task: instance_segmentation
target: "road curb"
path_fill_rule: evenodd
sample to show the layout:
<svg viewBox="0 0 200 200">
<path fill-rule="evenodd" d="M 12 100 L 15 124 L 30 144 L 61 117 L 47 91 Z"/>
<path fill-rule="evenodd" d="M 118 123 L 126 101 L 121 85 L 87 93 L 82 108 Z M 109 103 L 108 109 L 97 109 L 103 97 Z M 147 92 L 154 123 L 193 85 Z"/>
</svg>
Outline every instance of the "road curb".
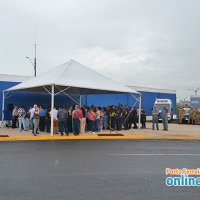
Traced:
<svg viewBox="0 0 200 200">
<path fill-rule="evenodd" d="M 190 138 L 172 137 L 159 137 L 141 136 L 35 136 L 37 137 L 31 136 L 27 136 L 25 137 L 4 137 L 0 138 L 0 141 L 12 141 L 21 140 L 19 141 L 28 140 L 26 141 L 31 140 L 77 140 L 94 139 L 94 140 L 99 139 L 151 139 L 168 140 L 200 140 L 200 138 Z"/>
</svg>

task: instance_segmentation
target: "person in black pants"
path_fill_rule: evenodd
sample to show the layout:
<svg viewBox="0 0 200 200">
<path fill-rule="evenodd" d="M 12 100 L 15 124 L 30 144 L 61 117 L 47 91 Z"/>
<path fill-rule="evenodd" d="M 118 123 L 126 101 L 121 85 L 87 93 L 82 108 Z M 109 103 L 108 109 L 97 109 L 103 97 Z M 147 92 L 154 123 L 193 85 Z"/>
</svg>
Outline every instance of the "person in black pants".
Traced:
<svg viewBox="0 0 200 200">
<path fill-rule="evenodd" d="M 18 108 L 16 105 L 12 113 L 12 128 L 16 128 L 16 123 L 18 118 L 18 114 L 17 113 Z"/>
<path fill-rule="evenodd" d="M 128 120 L 129 118 L 129 124 L 128 129 L 132 129 L 131 128 L 133 121 L 133 114 L 132 109 L 133 108 L 129 107 L 129 115 Z"/>
<path fill-rule="evenodd" d="M 138 128 L 137 123 L 136 125 L 137 121 L 137 111 L 136 107 L 134 107 L 133 112 L 133 121 L 134 127 L 132 128 L 137 129 Z"/>
<path fill-rule="evenodd" d="M 146 113 L 144 109 L 143 108 L 142 106 L 141 111 L 141 121 L 142 127 L 140 128 L 146 128 L 146 123 L 145 125 L 146 121 Z"/>
<path fill-rule="evenodd" d="M 68 115 L 67 124 L 69 133 L 73 132 L 72 131 L 72 106 L 70 106 L 68 110 Z"/>
<path fill-rule="evenodd" d="M 126 111 L 125 116 L 125 120 L 124 127 L 125 125 L 124 130 L 128 130 L 129 128 L 129 112 L 128 105 L 126 105 L 125 108 Z"/>
</svg>

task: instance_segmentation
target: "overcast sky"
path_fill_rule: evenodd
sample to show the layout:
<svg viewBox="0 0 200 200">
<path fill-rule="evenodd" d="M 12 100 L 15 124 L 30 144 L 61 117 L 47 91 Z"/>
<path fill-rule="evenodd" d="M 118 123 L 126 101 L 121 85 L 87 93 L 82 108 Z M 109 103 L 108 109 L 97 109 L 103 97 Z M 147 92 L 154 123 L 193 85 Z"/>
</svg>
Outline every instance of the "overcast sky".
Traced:
<svg viewBox="0 0 200 200">
<path fill-rule="evenodd" d="M 37 32 L 37 58 L 38 74 L 46 71 L 51 68 L 66 62 L 71 58 L 109 77 L 126 85 L 143 86 L 177 90 L 177 96 L 184 98 L 194 93 L 186 89 L 200 87 L 200 28 L 199 24 L 200 14 L 200 0 L 50 0 L 1 0 L 0 7 L 0 19 L 1 23 L 0 30 L 0 69 L 2 74 L 24 75 L 29 76 L 33 75 L 33 68 L 30 62 L 26 58 L 28 55 L 33 61 L 34 55 L 35 25 Z"/>
</svg>

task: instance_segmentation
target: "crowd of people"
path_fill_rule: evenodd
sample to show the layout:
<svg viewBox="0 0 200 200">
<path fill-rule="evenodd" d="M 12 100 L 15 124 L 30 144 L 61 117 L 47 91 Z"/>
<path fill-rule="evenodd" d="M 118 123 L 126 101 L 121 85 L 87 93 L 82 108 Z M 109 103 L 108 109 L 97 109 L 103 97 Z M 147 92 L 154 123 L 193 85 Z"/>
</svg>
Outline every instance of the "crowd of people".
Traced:
<svg viewBox="0 0 200 200">
<path fill-rule="evenodd" d="M 80 109 L 78 105 L 71 107 L 73 106 L 65 107 L 67 106 L 55 107 L 52 112 L 50 108 L 38 107 L 37 105 L 31 106 L 27 113 L 22 105 L 19 109 L 16 105 L 12 113 L 13 118 L 12 123 L 12 128 L 16 128 L 16 123 L 18 119 L 19 123 L 19 127 L 20 131 L 24 130 L 25 131 L 28 129 L 27 125 L 25 122 L 25 118 L 29 118 L 29 123 L 28 125 L 35 137 L 39 134 L 39 131 L 43 132 L 44 131 L 50 133 L 51 125 L 51 117 L 53 114 L 53 126 L 54 134 L 69 135 L 69 133 L 74 133 L 75 136 L 82 134 L 86 131 L 94 133 L 97 132 L 101 132 L 104 130 L 109 129 L 112 131 L 117 130 L 119 131 L 123 129 L 128 130 L 132 128 L 137 129 L 138 117 L 138 111 L 136 107 L 132 108 L 127 105 L 125 107 L 121 104 L 118 106 L 96 107 L 92 105 L 91 107 L 85 106 L 80 106 Z M 141 120 L 142 128 L 146 128 L 146 113 L 142 107 L 141 112 Z"/>
<path fill-rule="evenodd" d="M 67 106 L 56 107 L 51 111 L 50 107 L 45 108 L 42 106 L 38 107 L 37 105 L 31 106 L 27 112 L 25 111 L 24 106 L 20 106 L 20 109 L 16 105 L 12 113 L 12 128 L 16 128 L 16 122 L 19 121 L 19 127 L 20 131 L 24 130 L 31 129 L 35 137 L 40 133 L 38 131 L 51 133 L 51 117 L 53 114 L 53 130 L 54 134 L 69 135 L 69 133 L 74 133 L 75 136 L 85 133 L 85 131 L 92 133 L 98 132 L 102 132 L 107 129 L 120 131 L 123 129 L 128 130 L 132 128 L 134 129 L 138 129 L 138 109 L 135 107 L 130 107 L 119 104 L 119 106 L 96 107 L 92 105 L 91 107 L 85 106 L 78 107 L 79 105 L 66 107 Z M 168 111 L 165 105 L 160 113 L 155 106 L 153 109 L 152 112 L 152 130 L 155 130 L 155 123 L 156 125 L 156 129 L 159 130 L 158 122 L 159 120 L 159 116 L 161 116 L 163 124 L 163 130 L 168 131 Z M 189 111 L 189 118 L 188 123 L 192 123 L 199 124 L 199 111 L 195 106 L 195 110 L 191 107 Z M 141 128 L 146 128 L 146 114 L 145 110 L 141 107 Z M 181 123 L 185 112 L 182 106 L 179 110 L 179 123 Z M 29 119 L 28 126 L 25 122 L 25 118 Z"/>
</svg>

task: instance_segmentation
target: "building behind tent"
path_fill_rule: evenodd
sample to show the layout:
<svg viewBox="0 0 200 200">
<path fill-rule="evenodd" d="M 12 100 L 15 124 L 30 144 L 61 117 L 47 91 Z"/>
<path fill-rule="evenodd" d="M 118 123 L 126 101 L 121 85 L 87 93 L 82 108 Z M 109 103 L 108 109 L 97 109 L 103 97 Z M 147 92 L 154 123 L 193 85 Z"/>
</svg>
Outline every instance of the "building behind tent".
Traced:
<svg viewBox="0 0 200 200">
<path fill-rule="evenodd" d="M 200 109 L 200 96 L 198 95 L 193 95 L 191 96 L 190 97 L 190 102 L 191 106 L 196 107 L 199 109 Z"/>
<path fill-rule="evenodd" d="M 12 113 L 7 111 L 12 109 L 15 105 L 16 106 L 24 105 L 27 111 L 31 105 L 36 104 L 41 105 L 47 107 L 51 105 L 51 98 L 50 94 L 26 93 L 21 92 L 17 93 L 12 92 L 6 93 L 5 104 L 4 109 L 5 113 L 5 119 L 10 117 Z M 132 107 L 135 103 L 135 99 L 140 96 L 136 94 L 133 95 L 129 94 L 103 94 L 99 95 L 81 95 L 81 105 L 91 106 L 91 105 L 103 107 L 109 105 L 116 105 L 120 104 L 127 105 Z M 161 89 L 144 87 L 134 86 L 127 86 L 141 93 L 142 95 L 142 106 L 147 113 L 147 116 L 151 116 L 152 109 L 155 101 L 157 98 L 162 99 L 171 99 L 173 103 L 174 111 L 174 116 L 176 109 L 176 90 Z M 2 99 L 3 91 L 22 82 L 31 78 L 27 76 L 22 76 L 6 75 L 2 74 L 0 77 L 0 120 L 2 117 Z M 60 94 L 55 96 L 55 106 L 70 105 L 75 105 L 76 103 L 64 94 Z M 79 101 L 79 95 L 70 95 L 77 101 Z M 139 105 L 139 101 L 136 104 L 137 108 Z"/>
</svg>

